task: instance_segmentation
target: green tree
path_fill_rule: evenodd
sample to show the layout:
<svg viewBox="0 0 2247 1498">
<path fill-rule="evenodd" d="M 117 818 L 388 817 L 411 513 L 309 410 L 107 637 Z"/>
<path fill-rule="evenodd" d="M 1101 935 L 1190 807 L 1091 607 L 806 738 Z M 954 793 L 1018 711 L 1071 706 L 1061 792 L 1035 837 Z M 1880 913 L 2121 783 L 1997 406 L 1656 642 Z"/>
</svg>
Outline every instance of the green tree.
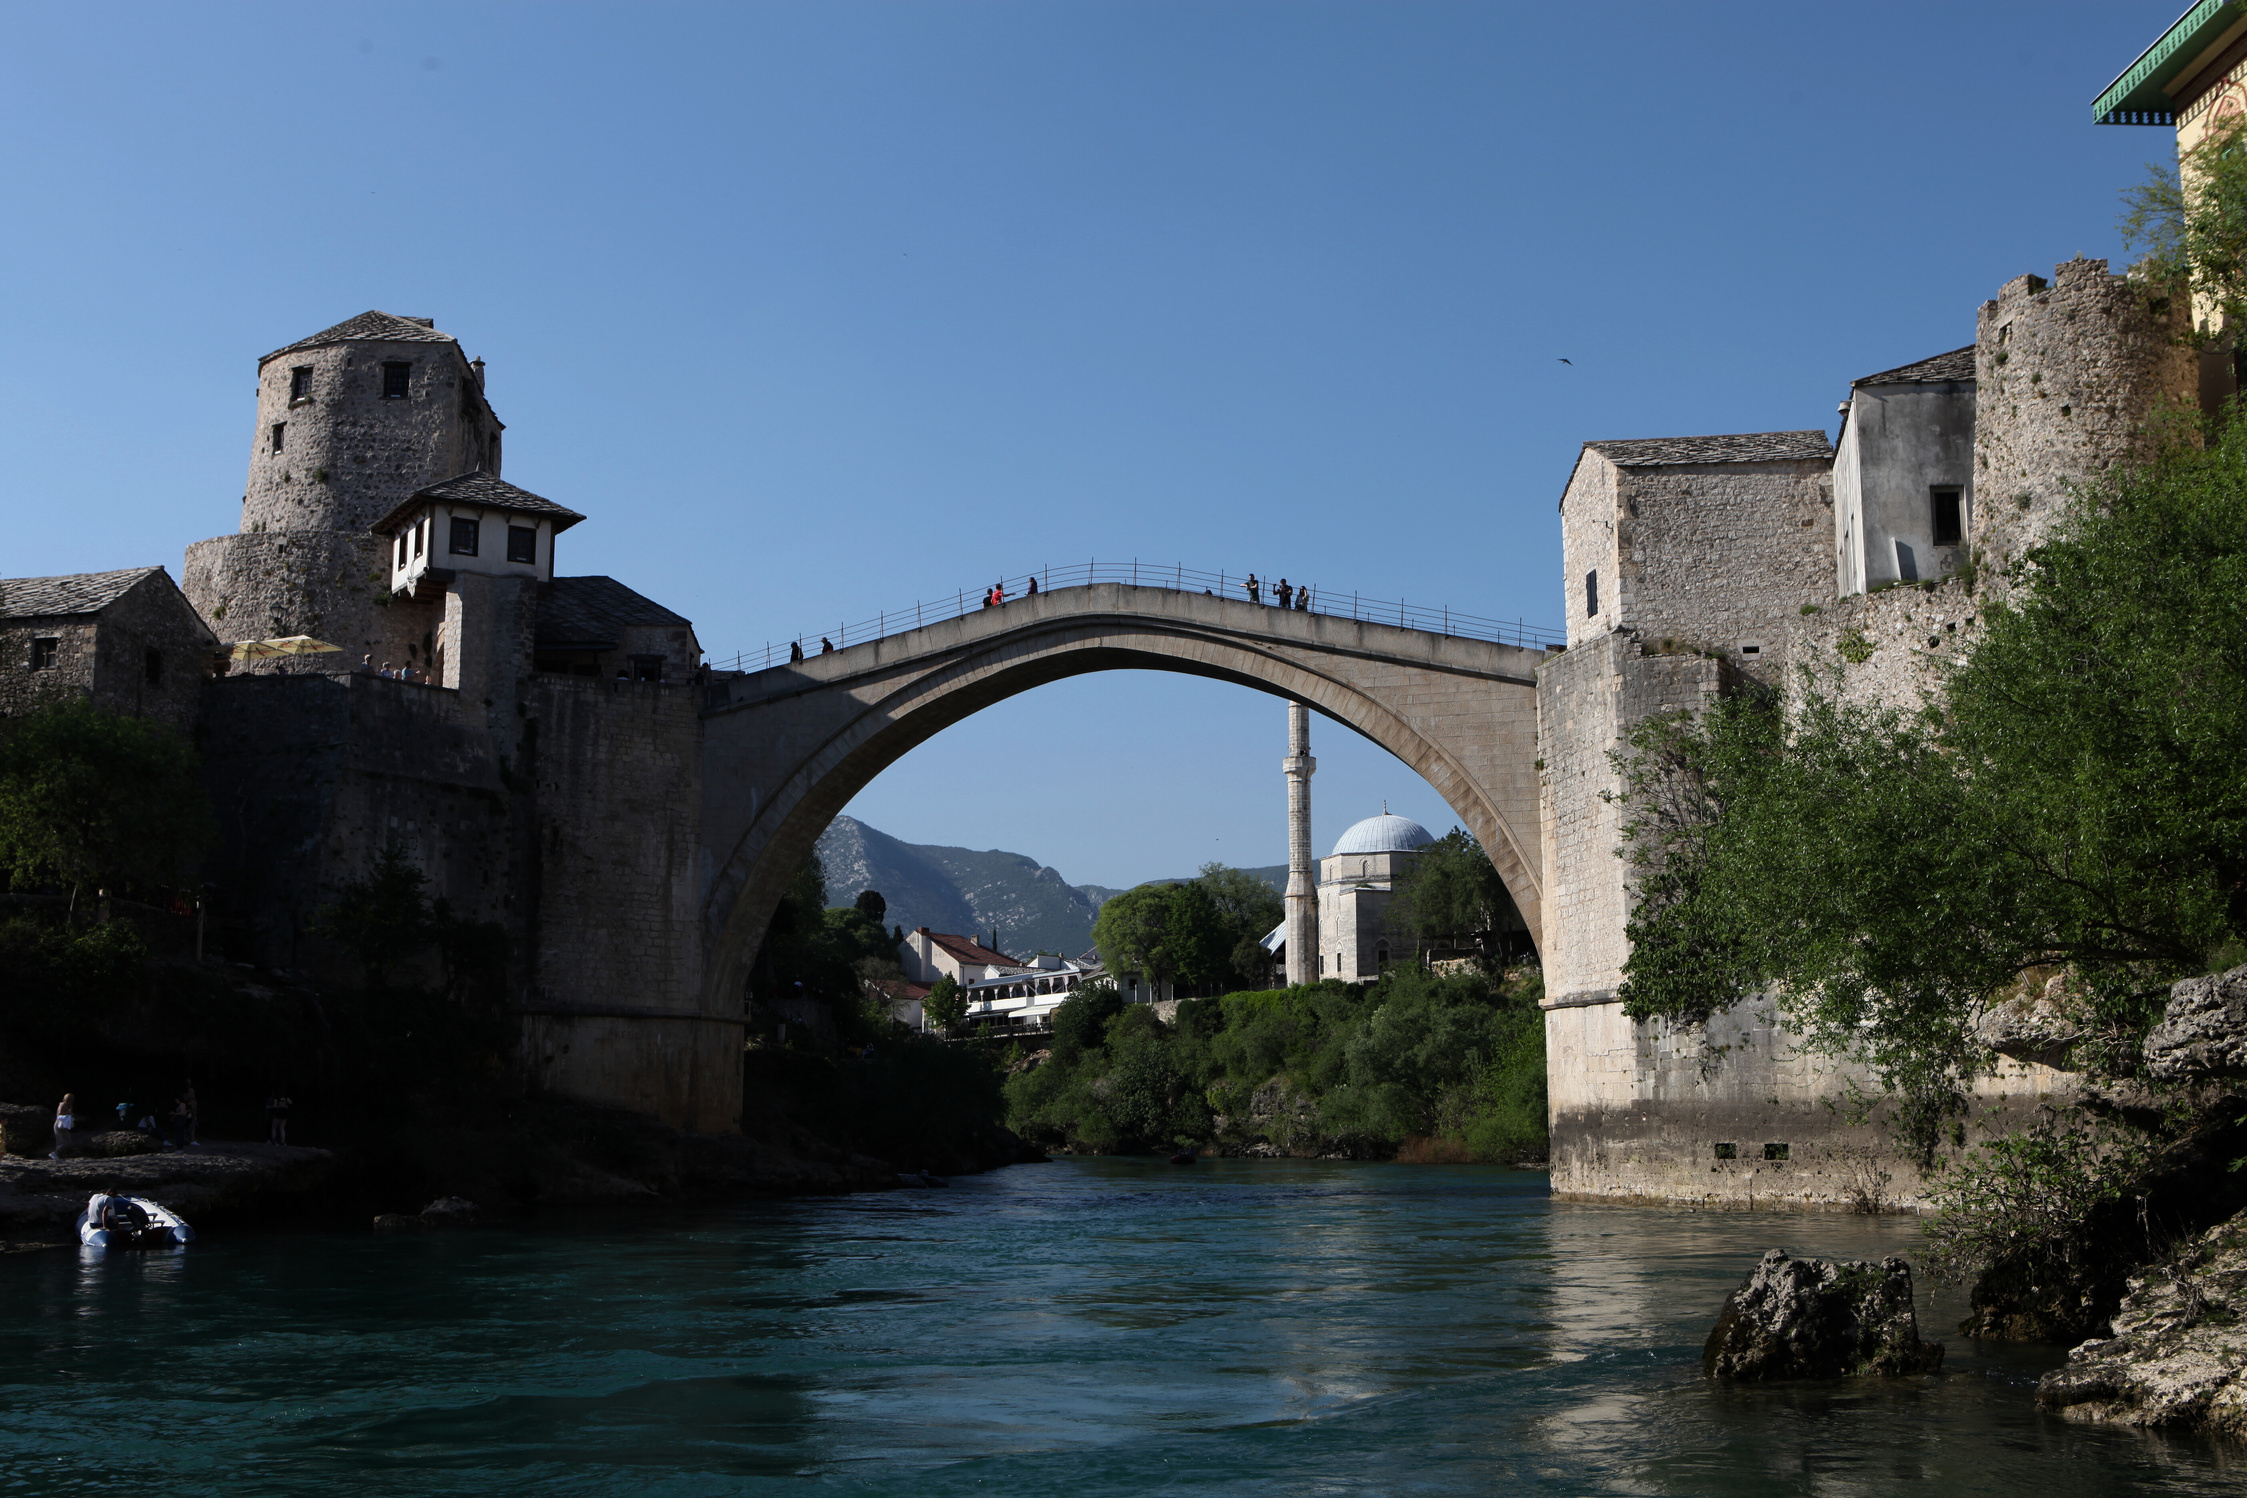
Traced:
<svg viewBox="0 0 2247 1498">
<path fill-rule="evenodd" d="M 70 697 L 0 725 L 0 864 L 16 884 L 59 884 L 73 891 L 175 885 L 189 881 L 196 860 L 212 838 L 213 824 L 195 753 L 184 737 L 158 724 L 105 711 Z"/>
<path fill-rule="evenodd" d="M 1284 897 L 1262 879 L 1218 862 L 1204 863 L 1195 882 L 1207 894 L 1232 942 L 1220 976 L 1207 981 L 1236 981 L 1259 987 L 1268 979 L 1272 961 L 1261 940 L 1285 918 Z"/>
<path fill-rule="evenodd" d="M 923 1012 L 929 1026 L 941 1032 L 948 1032 L 965 1022 L 967 1011 L 967 996 L 961 985 L 949 974 L 938 979 L 923 1002 Z"/>
<path fill-rule="evenodd" d="M 1388 917 L 1391 926 L 1426 944 L 1440 941 L 1453 947 L 1471 946 L 1490 959 L 1500 952 L 1495 940 L 1498 932 L 1521 930 L 1525 924 L 1488 855 L 1471 832 L 1455 827 L 1450 833 L 1421 849 L 1397 874 Z"/>
<path fill-rule="evenodd" d="M 2147 250 L 2139 268 L 2151 285 L 2187 285 L 2205 312 L 2214 312 L 2197 332 L 2199 341 L 2230 343 L 2247 317 L 2247 149 L 2242 148 L 2241 126 L 2214 129 L 2175 166 L 2153 165 L 2145 182 L 2125 192 L 2120 228 L 2124 246 Z"/>
<path fill-rule="evenodd" d="M 1987 1057 L 1973 1030 L 1983 1006 L 2031 968 L 2069 967 L 2094 1036 L 2078 1053 L 2094 1065 L 2126 1070 L 2171 981 L 2203 969 L 2247 931 L 2247 657 L 2247 426 L 2231 422 L 2206 451 L 2182 442 L 2087 494 L 2028 560 L 2009 603 L 1986 605 L 1982 638 L 1923 714 L 1844 706 L 1808 682 L 1790 715 L 1771 702 L 1735 698 L 1700 719 L 1645 724 L 1622 759 L 1631 814 L 1625 830 L 1642 890 L 1622 995 L 1630 1013 L 1693 1022 L 1766 986 L 1775 987 L 1818 1046 L 1863 1055 L 1904 1100 L 1907 1134 L 1925 1151 Z"/>
<path fill-rule="evenodd" d="M 437 931 L 426 889 L 426 876 L 412 863 L 400 841 L 394 839 L 382 846 L 367 876 L 344 883 L 338 901 L 321 907 L 314 917 L 313 930 L 342 948 L 360 964 L 371 988 L 388 989 L 392 972 L 425 952 Z"/>
</svg>

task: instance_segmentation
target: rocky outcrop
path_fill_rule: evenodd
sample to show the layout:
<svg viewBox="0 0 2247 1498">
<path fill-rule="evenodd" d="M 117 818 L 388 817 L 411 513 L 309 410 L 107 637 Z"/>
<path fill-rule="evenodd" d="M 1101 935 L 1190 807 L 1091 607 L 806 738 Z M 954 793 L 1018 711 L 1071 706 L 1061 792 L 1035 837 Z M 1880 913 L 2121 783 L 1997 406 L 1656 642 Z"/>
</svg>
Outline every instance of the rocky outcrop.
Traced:
<svg viewBox="0 0 2247 1498">
<path fill-rule="evenodd" d="M 1704 1348 L 1704 1371 L 1711 1377 L 1750 1380 L 1817 1378 L 1859 1374 L 1891 1376 L 1933 1372 L 1941 1367 L 1943 1345 L 1922 1342 L 1918 1334 L 1909 1266 L 1893 1256 L 1878 1263 L 1795 1258 L 1773 1248 L 1728 1300 Z"/>
<path fill-rule="evenodd" d="M 2162 1020 L 2146 1035 L 2144 1053 L 2150 1075 L 2161 1082 L 2191 1082 L 2247 1076 L 2247 964 L 2221 973 L 2184 980 L 2173 985 Z"/>
<path fill-rule="evenodd" d="M 2146 1428 L 2165 1427 L 2247 1437 L 2247 1213 L 2209 1230 L 2183 1254 L 2133 1278 L 2113 1321 L 2114 1337 L 2084 1343 L 2071 1352 L 2068 1364 L 2044 1376 L 2036 1392 L 2039 1404 L 2072 1420 Z"/>
<path fill-rule="evenodd" d="M 2014 1060 L 2065 1069 L 2070 1048 L 2089 1033 L 2089 1026 L 2069 990 L 2066 973 L 2048 979 L 2037 992 L 2018 995 L 1992 1006 L 1978 1020 L 1977 1035 L 1994 1051 Z"/>
<path fill-rule="evenodd" d="M 91 1194 L 98 1192 L 148 1197 L 197 1224 L 244 1209 L 256 1198 L 309 1193 L 327 1180 L 335 1158 L 326 1150 L 272 1145 L 211 1143 L 184 1150 L 110 1158 L 72 1156 L 62 1160 L 0 1158 L 0 1230 L 43 1233 L 73 1224 Z"/>
</svg>

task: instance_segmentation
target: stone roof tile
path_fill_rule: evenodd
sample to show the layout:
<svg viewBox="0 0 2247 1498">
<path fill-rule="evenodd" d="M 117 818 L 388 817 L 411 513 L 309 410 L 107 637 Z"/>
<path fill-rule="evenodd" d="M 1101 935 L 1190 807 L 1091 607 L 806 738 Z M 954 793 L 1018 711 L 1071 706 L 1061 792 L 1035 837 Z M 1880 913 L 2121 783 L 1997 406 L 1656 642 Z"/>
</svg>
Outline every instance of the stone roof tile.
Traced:
<svg viewBox="0 0 2247 1498">
<path fill-rule="evenodd" d="M 1698 465 L 1805 460 L 1831 461 L 1833 453 L 1827 434 L 1821 429 L 1798 431 L 1645 439 L 1629 439 L 1585 442 L 1585 448 L 1599 453 L 1617 466 L 1625 468 L 1676 465 Z"/>
<path fill-rule="evenodd" d="M 358 341 L 456 344 L 454 336 L 435 330 L 431 320 L 401 317 L 375 310 L 371 310 L 267 354 L 259 360 L 260 365 L 280 355 L 306 349 Z"/>
<path fill-rule="evenodd" d="M 556 535 L 587 517 L 477 469 L 419 489 L 369 528 L 377 534 L 391 534 L 405 526 L 422 504 L 432 500 L 456 504 L 473 504 L 552 518 Z"/>
<path fill-rule="evenodd" d="M 164 574 L 165 568 L 153 565 L 100 573 L 0 580 L 0 618 L 58 617 L 99 613 L 151 574 Z"/>
<path fill-rule="evenodd" d="M 1971 381 L 1975 379 L 1975 350 L 1973 344 L 1910 364 L 1863 377 L 1852 382 L 1853 388 L 1858 386 L 1949 381 Z"/>
<path fill-rule="evenodd" d="M 607 576 L 562 577 L 540 585 L 534 642 L 541 648 L 613 648 L 624 627 L 691 627 L 691 622 Z"/>
</svg>

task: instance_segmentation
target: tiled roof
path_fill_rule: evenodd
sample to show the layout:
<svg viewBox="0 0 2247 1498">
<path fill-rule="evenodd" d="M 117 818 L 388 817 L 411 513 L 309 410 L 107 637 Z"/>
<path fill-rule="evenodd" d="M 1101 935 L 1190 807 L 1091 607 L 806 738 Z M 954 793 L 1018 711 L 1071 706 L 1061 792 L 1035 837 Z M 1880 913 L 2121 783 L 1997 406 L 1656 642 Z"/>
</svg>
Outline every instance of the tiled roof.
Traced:
<svg viewBox="0 0 2247 1498">
<path fill-rule="evenodd" d="M 929 939 L 960 962 L 979 965 L 1022 966 L 1017 960 L 982 945 L 972 938 L 932 932 Z"/>
<path fill-rule="evenodd" d="M 423 503 L 432 500 L 456 504 L 474 504 L 552 518 L 556 535 L 587 517 L 478 469 L 417 490 L 370 528 L 377 534 L 390 534 L 405 526 Z"/>
<path fill-rule="evenodd" d="M 91 614 L 108 607 L 142 579 L 165 571 L 160 565 L 99 573 L 36 578 L 0 580 L 0 617 L 15 618 L 51 617 Z"/>
<path fill-rule="evenodd" d="M 1971 345 L 1924 360 L 1864 377 L 1851 382 L 1853 386 L 1950 381 L 1971 381 L 1975 379 L 1975 348 Z"/>
<path fill-rule="evenodd" d="M 1834 453 L 1823 429 L 1795 431 L 1650 439 L 1632 439 L 1586 442 L 1585 448 L 1599 453 L 1620 468 L 1806 460 L 1830 461 Z"/>
<path fill-rule="evenodd" d="M 538 648 L 613 648 L 623 628 L 636 626 L 691 627 L 691 622 L 607 576 L 562 577 L 540 585 L 535 635 Z"/>
<path fill-rule="evenodd" d="M 336 325 L 267 354 L 259 360 L 260 365 L 278 356 L 300 350 L 358 341 L 457 343 L 453 336 L 434 329 L 433 320 L 399 317 L 373 309 Z"/>
</svg>

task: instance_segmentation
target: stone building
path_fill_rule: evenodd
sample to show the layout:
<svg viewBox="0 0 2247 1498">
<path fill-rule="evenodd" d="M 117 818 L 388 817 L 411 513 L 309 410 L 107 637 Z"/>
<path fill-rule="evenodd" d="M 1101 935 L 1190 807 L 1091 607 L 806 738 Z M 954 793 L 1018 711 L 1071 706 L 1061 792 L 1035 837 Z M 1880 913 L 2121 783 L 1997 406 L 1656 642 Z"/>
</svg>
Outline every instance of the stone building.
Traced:
<svg viewBox="0 0 2247 1498">
<path fill-rule="evenodd" d="M 1392 940 L 1387 917 L 1398 877 L 1435 837 L 1417 822 L 1384 811 L 1347 829 L 1320 864 L 1317 892 L 1320 976 L 1356 982 L 1377 977 L 1392 958 Z"/>
<path fill-rule="evenodd" d="M 558 539 L 586 516 L 500 478 L 502 427 L 485 395 L 484 367 L 429 320 L 368 312 L 263 357 L 240 531 L 189 547 L 184 594 L 221 643 L 303 632 L 343 649 L 294 661 L 287 676 L 253 664 L 203 686 L 196 724 L 223 838 L 208 870 L 220 936 L 230 955 L 281 968 L 350 975 L 314 934 L 314 913 L 366 873 L 385 846 L 398 846 L 462 918 L 498 922 L 513 949 L 506 1003 L 522 1024 L 522 1076 L 555 1092 L 633 1106 L 688 1127 L 725 1131 L 739 1124 L 741 1009 L 706 1011 L 698 914 L 702 749 L 697 696 L 702 655 L 691 622 L 611 578 L 561 575 Z M 360 668 L 411 665 L 419 680 L 397 680 Z"/>
<path fill-rule="evenodd" d="M 1622 782 L 1612 758 L 1640 722 L 1745 689 L 1799 692 L 1806 681 L 1849 702 L 1908 710 L 1920 706 L 2074 488 L 2145 452 L 2167 408 L 2193 409 L 2200 375 L 2180 300 L 2095 260 L 2013 280 L 1979 311 L 1974 345 L 1852 382 L 1839 446 L 1826 458 L 1822 432 L 1586 444 L 1563 500 L 1564 579 L 1570 596 L 1569 647 L 1539 669 L 1539 725 L 1545 813 L 1547 1045 L 1554 1190 L 1579 1197 L 1808 1206 L 1919 1200 L 1925 1187 L 1880 1126 L 1837 1105 L 1868 1078 L 1850 1063 L 1807 1051 L 1766 996 L 1686 1030 L 1627 1019 L 1618 1000 L 1634 891 L 1621 858 Z M 2025 1099 L 2073 1087 L 2070 1077 L 2032 1060 L 2006 1060 L 1978 1085 L 1978 1106 L 2002 1118 Z"/>
<path fill-rule="evenodd" d="M 1836 592 L 1844 597 L 1894 583 L 1938 579 L 1961 571 L 1973 498 L 1973 443 L 1975 400 L 1975 349 L 1970 346 L 1854 381 L 1841 409 L 1842 423 L 1833 461 Z"/>
<path fill-rule="evenodd" d="M 0 717 L 22 714 L 55 695 L 76 694 L 107 710 L 156 719 L 183 729 L 191 726 L 205 679 L 210 675 L 217 644 L 213 634 L 163 568 L 152 566 L 92 574 L 0 580 Z"/>
</svg>

